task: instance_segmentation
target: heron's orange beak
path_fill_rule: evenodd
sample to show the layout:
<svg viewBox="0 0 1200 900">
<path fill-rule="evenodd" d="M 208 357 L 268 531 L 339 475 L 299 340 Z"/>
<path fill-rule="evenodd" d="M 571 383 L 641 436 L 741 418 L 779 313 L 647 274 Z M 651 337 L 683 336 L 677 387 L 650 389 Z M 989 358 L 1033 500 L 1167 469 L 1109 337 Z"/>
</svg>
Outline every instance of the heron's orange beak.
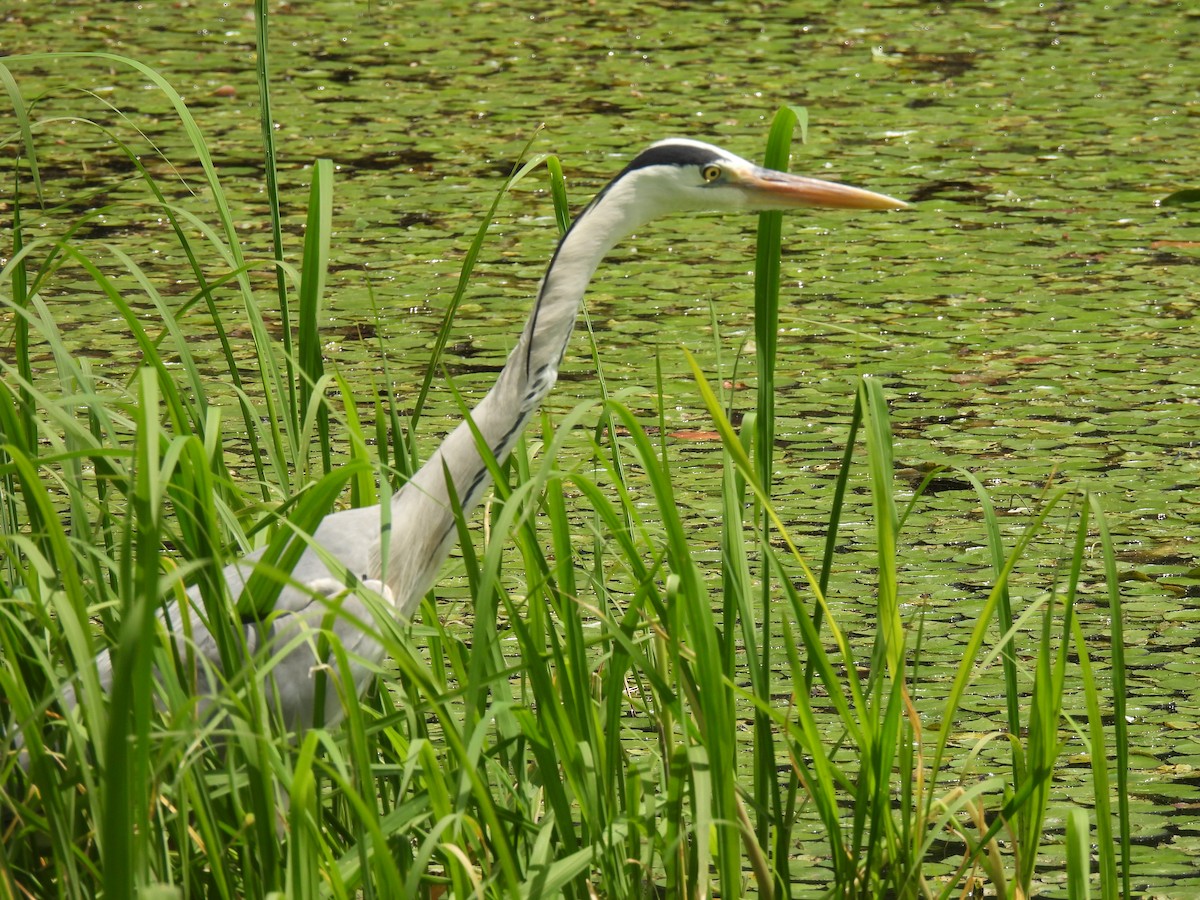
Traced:
<svg viewBox="0 0 1200 900">
<path fill-rule="evenodd" d="M 909 207 L 907 203 L 889 196 L 842 184 L 808 177 L 793 175 L 755 166 L 750 172 L 740 172 L 735 182 L 752 196 L 751 205 L 756 208 L 787 209 L 801 207 L 840 209 L 899 209 Z"/>
</svg>

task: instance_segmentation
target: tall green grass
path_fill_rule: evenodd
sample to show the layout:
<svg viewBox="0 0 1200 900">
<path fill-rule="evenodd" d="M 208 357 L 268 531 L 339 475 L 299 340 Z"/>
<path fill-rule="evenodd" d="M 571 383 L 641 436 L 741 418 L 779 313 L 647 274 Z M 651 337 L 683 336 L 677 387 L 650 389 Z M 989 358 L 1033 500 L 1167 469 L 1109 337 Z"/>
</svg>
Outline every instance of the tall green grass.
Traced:
<svg viewBox="0 0 1200 900">
<path fill-rule="evenodd" d="M 233 672 L 211 707 L 197 705 L 193 661 L 176 659 L 157 617 L 162 603 L 201 583 L 206 615 L 234 660 L 241 618 L 218 573 L 224 564 L 256 546 L 283 561 L 337 498 L 374 503 L 410 471 L 425 392 L 440 372 L 434 352 L 420 398 L 378 401 L 376 385 L 353 385 L 323 367 L 318 326 L 331 229 L 332 166 L 315 166 L 301 267 L 287 266 L 278 227 L 271 247 L 243 247 L 201 130 L 165 78 L 138 62 L 98 53 L 93 59 L 138 70 L 168 96 L 215 203 L 215 226 L 173 199 L 127 149 L 150 203 L 169 221 L 192 275 L 191 295 L 169 298 L 136 258 L 77 239 L 78 222 L 51 238 L 26 224 L 40 189 L 37 141 L 55 125 L 35 119 L 18 92 L 20 68 L 52 57 L 7 58 L 0 75 L 13 101 L 23 159 L 14 182 L 12 251 L 0 277 L 11 335 L 0 392 L 0 693 L 4 696 L 0 767 L 0 885 L 7 896 L 452 897 L 971 896 L 978 884 L 1001 896 L 1031 896 L 1045 877 L 1040 851 L 1052 818 L 1067 817 L 1065 884 L 1071 896 L 1128 894 L 1128 812 L 1110 801 L 1127 796 L 1119 599 L 1112 551 L 1098 499 L 1075 487 L 1048 494 L 1019 537 L 1005 536 L 984 487 L 967 472 L 992 562 L 991 589 L 956 670 L 945 677 L 922 666 L 923 622 L 904 610 L 909 514 L 920 507 L 923 487 L 899 501 L 885 386 L 869 378 L 847 389 L 848 441 L 827 512 L 823 548 L 795 538 L 786 508 L 770 492 L 780 222 L 764 215 L 760 236 L 756 411 L 734 428 L 728 405 L 694 361 L 695 395 L 721 436 L 720 568 L 697 546 L 678 503 L 672 447 L 621 394 L 544 417 L 509 461 L 500 461 L 484 536 L 461 522 L 461 574 L 472 602 L 467 622 L 445 622 L 431 596 L 413 624 L 375 621 L 390 662 L 360 704 L 351 684 L 329 679 L 348 702 L 346 722 L 289 739 L 270 719 L 270 658 Z M 142 355 L 136 372 L 98 371 L 73 351 L 65 315 L 42 297 L 82 273 L 125 322 Z M 857 487 L 869 495 L 877 581 L 871 598 L 839 596 L 835 576 L 839 527 Z M 1101 578 L 1108 584 L 1114 647 L 1102 680 L 1073 601 L 1082 581 Z M 213 380 L 188 343 L 188 312 L 203 307 L 211 318 L 235 397 L 232 418 L 210 399 Z M 990 733 L 967 741 L 958 726 L 971 685 L 997 664 L 1007 689 Z M 1053 788 L 1054 767 L 1067 749 L 1091 756 L 1094 782 L 1088 807 L 1073 806 Z M 442 348 L 506 183 L 476 234 L 436 347 Z M 871 602 L 876 630 L 865 643 L 839 625 L 844 602 Z M 797 114 L 785 109 L 772 128 L 767 161 L 784 167 Z M 223 459 L 230 436 L 251 450 L 253 478 L 233 478 Z M 272 340 L 263 317 L 262 271 L 288 337 Z M 116 676 L 106 695 L 92 661 L 100 646 L 113 648 Z M 1036 594 L 1027 585 L 1050 545 L 1058 562 Z M 547 159 L 562 226 L 567 204 L 557 160 Z M 159 319 L 147 327 L 127 284 L 150 297 Z M 1063 713 L 1066 693 L 1085 696 L 1086 719 Z M 233 339 L 233 321 L 250 322 L 250 340 Z M 266 53 L 259 54 L 262 97 L 268 99 Z M 272 129 L 264 127 L 264 152 L 273 173 Z M 608 424 L 581 444 L 582 425 Z M 248 356 L 262 381 L 241 378 Z M 274 222 L 284 201 L 271 189 Z"/>
</svg>

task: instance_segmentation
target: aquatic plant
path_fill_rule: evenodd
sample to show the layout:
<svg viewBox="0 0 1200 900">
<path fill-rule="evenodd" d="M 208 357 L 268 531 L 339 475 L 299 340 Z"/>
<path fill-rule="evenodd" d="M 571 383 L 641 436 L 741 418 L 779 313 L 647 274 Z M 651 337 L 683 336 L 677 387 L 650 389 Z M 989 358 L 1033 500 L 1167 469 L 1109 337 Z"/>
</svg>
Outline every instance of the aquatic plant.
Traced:
<svg viewBox="0 0 1200 900">
<path fill-rule="evenodd" d="M 865 378 L 846 392 L 848 435 L 825 515 L 818 564 L 771 488 L 779 223 L 768 213 L 760 224 L 756 410 L 732 425 L 732 403 L 694 363 L 696 403 L 711 420 L 721 478 L 719 548 L 698 545 L 677 495 L 678 459 L 657 400 L 621 393 L 551 414 L 502 468 L 482 537 L 462 521 L 461 604 L 449 618 L 431 596 L 410 628 L 381 622 L 390 660 L 374 690 L 337 731 L 311 730 L 297 745 L 275 727 L 268 710 L 270 660 L 230 682 L 213 707 L 198 709 L 189 671 L 159 634 L 155 611 L 188 582 L 210 580 L 208 618 L 235 632 L 240 617 L 213 574 L 238 553 L 311 528 L 334 502 L 371 503 L 410 472 L 422 401 L 410 417 L 391 392 L 326 373 L 320 351 L 320 285 L 331 235 L 332 166 L 314 167 L 301 267 L 287 265 L 278 224 L 271 249 L 244 248 L 202 132 L 169 82 L 139 62 L 98 54 L 107 64 L 136 67 L 170 99 L 213 201 L 215 228 L 175 199 L 137 154 L 117 141 L 187 263 L 188 294 L 164 292 L 158 273 L 111 241 L 80 237 L 103 210 L 83 214 L 62 233 L 46 238 L 24 221 L 40 189 L 37 136 L 51 126 L 14 102 L 25 159 L 13 190 L 13 250 L 1 276 L 13 333 L 0 393 L 0 515 L 5 599 L 0 600 L 0 693 L 5 699 L 0 881 L 12 896 L 383 896 L 740 896 L 818 892 L 844 896 L 959 896 L 988 881 L 997 893 L 1021 897 L 1035 888 L 1051 819 L 1068 804 L 1051 779 L 1066 750 L 1090 759 L 1095 861 L 1075 803 L 1062 871 L 1074 896 L 1128 893 L 1128 815 L 1110 810 L 1110 772 L 1126 772 L 1120 602 L 1111 546 L 1097 500 L 1069 486 L 1052 488 L 1014 536 L 974 474 L 928 467 L 915 485 L 897 481 L 885 384 Z M 904 576 L 921 562 L 911 532 L 926 490 L 940 478 L 956 478 L 980 510 L 980 536 L 990 562 L 981 603 L 970 606 L 960 660 L 950 673 L 932 671 L 921 598 Z M 70 341 L 70 313 L 44 296 L 81 275 L 104 294 L 140 352 L 128 371 L 92 365 Z M 869 524 L 875 549 L 873 597 L 840 595 L 838 543 L 851 515 Z M 1112 633 L 1103 681 L 1072 601 L 1084 578 L 1106 582 Z M 545 162 L 564 223 L 567 204 L 556 159 L 526 164 L 499 191 L 464 261 L 461 293 L 508 187 Z M 110 695 L 101 692 L 91 660 L 102 643 L 126 661 Z M 222 349 L 217 361 L 198 358 L 188 335 L 202 310 Z M 767 163 L 785 162 L 796 114 L 785 109 L 771 131 Z M 998 668 L 985 730 L 966 700 Z M 852 634 L 843 623 L 848 606 L 869 606 L 873 628 Z M 269 320 L 255 270 L 271 273 L 278 320 Z M 19 99 L 12 73 L 46 58 L 6 59 L 5 85 Z M 68 689 L 78 692 L 78 710 L 61 716 L 57 703 Z M 1083 714 L 1063 710 L 1068 692 L 1085 697 Z M 25 739 L 26 769 L 12 743 L 18 727 Z M 452 305 L 436 347 L 443 348 L 453 325 Z M 269 54 L 259 53 L 264 97 Z M 440 372 L 434 352 L 424 389 Z"/>
</svg>

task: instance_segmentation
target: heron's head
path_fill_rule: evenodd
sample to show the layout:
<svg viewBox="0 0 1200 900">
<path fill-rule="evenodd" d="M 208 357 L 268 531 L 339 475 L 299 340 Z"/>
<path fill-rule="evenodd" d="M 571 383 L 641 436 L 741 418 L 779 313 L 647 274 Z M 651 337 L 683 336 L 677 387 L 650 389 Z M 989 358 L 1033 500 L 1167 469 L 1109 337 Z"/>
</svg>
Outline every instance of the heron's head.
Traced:
<svg viewBox="0 0 1200 900">
<path fill-rule="evenodd" d="M 864 209 L 895 209 L 907 207 L 906 202 L 884 195 L 841 184 L 766 169 L 713 145 L 694 140 L 674 138 L 657 142 L 635 157 L 613 183 L 613 187 L 623 184 L 649 218 L 663 213 L 689 211 L 780 210 L 799 208 Z"/>
</svg>

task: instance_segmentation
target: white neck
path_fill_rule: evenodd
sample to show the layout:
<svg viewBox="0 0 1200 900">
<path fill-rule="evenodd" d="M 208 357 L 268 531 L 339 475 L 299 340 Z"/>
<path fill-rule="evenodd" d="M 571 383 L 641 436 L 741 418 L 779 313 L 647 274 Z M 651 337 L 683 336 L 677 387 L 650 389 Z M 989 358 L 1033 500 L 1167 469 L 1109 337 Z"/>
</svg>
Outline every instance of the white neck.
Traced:
<svg viewBox="0 0 1200 900">
<path fill-rule="evenodd" d="M 616 243 L 662 210 L 662 205 L 637 193 L 638 170 L 614 181 L 580 216 L 562 239 L 542 281 L 530 316 L 495 385 L 471 412 L 471 419 L 495 458 L 502 463 L 514 447 L 522 431 L 554 384 L 572 332 L 583 295 L 600 261 Z M 390 545 L 387 565 L 370 577 L 382 577 L 391 589 L 401 615 L 410 616 L 434 580 L 457 535 L 444 474 L 447 470 L 464 514 L 472 511 L 491 481 L 468 422 L 462 422 L 392 501 L 392 530 L 385 539 Z"/>
</svg>

